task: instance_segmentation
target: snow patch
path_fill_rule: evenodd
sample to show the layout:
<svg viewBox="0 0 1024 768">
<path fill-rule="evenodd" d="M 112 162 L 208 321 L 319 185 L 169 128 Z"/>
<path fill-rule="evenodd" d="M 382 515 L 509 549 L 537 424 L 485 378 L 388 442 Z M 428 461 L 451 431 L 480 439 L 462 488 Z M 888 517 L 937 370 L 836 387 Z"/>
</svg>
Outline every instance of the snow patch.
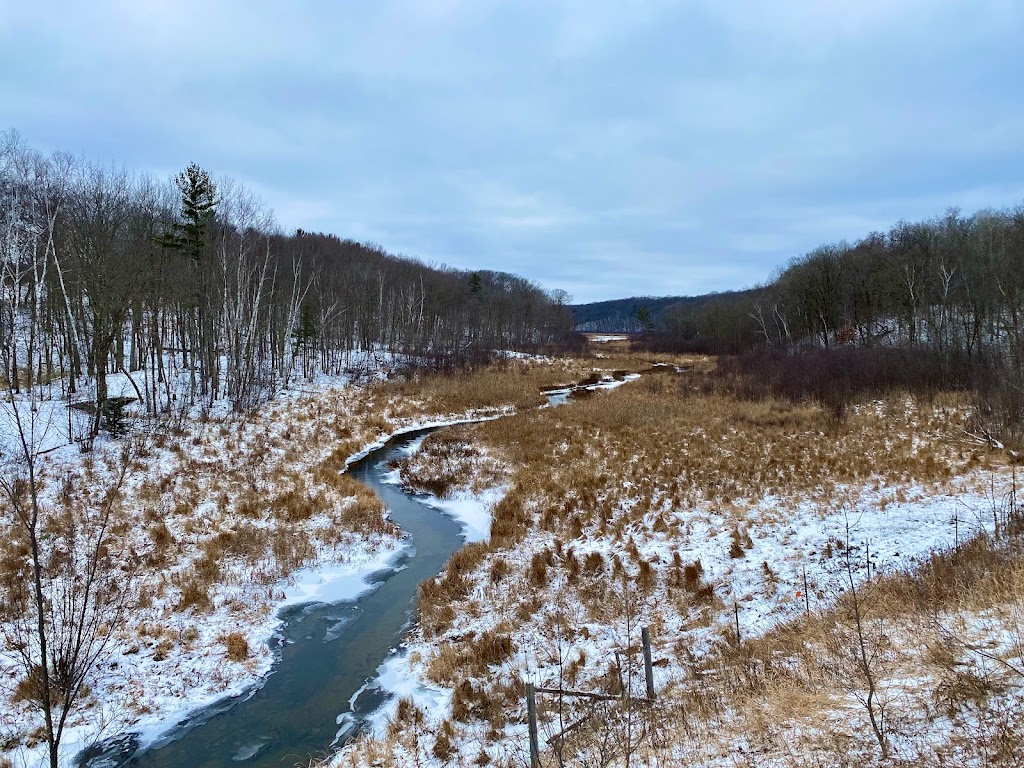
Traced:
<svg viewBox="0 0 1024 768">
<path fill-rule="evenodd" d="M 419 501 L 439 511 L 455 520 L 462 528 L 461 534 L 467 543 L 489 541 L 493 507 L 503 498 L 507 491 L 507 487 L 491 488 L 479 494 L 464 492 L 457 492 L 450 498 L 439 498 L 435 496 L 417 497 Z"/>
<path fill-rule="evenodd" d="M 278 603 L 278 612 L 288 606 L 313 602 L 320 603 L 333 603 L 355 600 L 377 589 L 383 582 L 371 579 L 375 574 L 394 568 L 397 561 L 412 552 L 409 542 L 404 542 L 394 547 L 382 549 L 366 561 L 334 564 L 304 568 L 293 574 L 283 589 L 284 599 Z"/>
</svg>

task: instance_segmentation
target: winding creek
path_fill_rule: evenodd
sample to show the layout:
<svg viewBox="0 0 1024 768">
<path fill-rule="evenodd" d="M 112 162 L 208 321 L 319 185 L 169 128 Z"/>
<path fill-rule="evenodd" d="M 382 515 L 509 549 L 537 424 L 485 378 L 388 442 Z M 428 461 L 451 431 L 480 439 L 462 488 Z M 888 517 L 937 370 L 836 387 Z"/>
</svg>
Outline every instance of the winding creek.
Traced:
<svg viewBox="0 0 1024 768">
<path fill-rule="evenodd" d="M 380 705 L 379 695 L 366 687 L 389 652 L 400 640 L 411 621 L 418 584 L 438 573 L 451 554 L 461 546 L 460 525 L 402 488 L 384 481 L 392 461 L 406 454 L 418 440 L 442 427 L 432 427 L 398 435 L 349 466 L 348 472 L 376 492 L 404 533 L 408 548 L 398 561 L 370 579 L 381 586 L 354 601 L 334 604 L 314 603 L 290 607 L 282 611 L 283 626 L 276 642 L 279 657 L 270 676 L 245 696 L 227 698 L 195 713 L 140 751 L 138 735 L 128 733 L 100 742 L 78 756 L 79 768 L 113 768 L 118 766 L 214 768 L 235 765 L 257 768 L 306 765 L 311 757 L 327 755 L 339 736 L 339 722 L 348 723 L 342 738 L 350 736 L 362 719 Z M 550 406 L 565 403 L 570 395 L 618 385 L 623 379 L 605 380 L 545 392 Z"/>
</svg>

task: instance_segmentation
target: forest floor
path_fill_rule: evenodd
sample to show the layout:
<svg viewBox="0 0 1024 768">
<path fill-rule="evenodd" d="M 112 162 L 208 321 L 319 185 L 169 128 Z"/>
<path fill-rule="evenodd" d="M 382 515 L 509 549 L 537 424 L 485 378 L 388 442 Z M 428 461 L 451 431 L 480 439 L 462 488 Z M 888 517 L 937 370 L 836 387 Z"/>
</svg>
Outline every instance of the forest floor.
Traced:
<svg viewBox="0 0 1024 768">
<path fill-rule="evenodd" d="M 148 742 L 188 712 L 227 695 L 241 695 L 269 673 L 275 657 L 267 643 L 279 627 L 278 610 L 289 604 L 350 599 L 368 588 L 365 578 L 391 562 L 406 546 L 375 495 L 343 472 L 349 462 L 397 432 L 424 426 L 504 413 L 544 403 L 540 387 L 571 383 L 591 366 L 578 361 L 512 360 L 466 377 L 431 376 L 359 386 L 336 380 L 301 381 L 243 419 L 219 404 L 206 413 L 157 424 L 139 420 L 127 438 L 99 438 L 87 453 L 75 445 L 62 445 L 61 401 L 42 401 L 36 419 L 48 419 L 40 481 L 45 530 L 67 529 L 98 509 L 124 469 L 115 518 L 136 569 L 127 605 L 127 620 L 116 628 L 112 651 L 88 682 L 83 705 L 68 722 L 63 752 L 69 756 L 98 737 L 133 730 Z M 3 615 L 0 624 L 7 651 L 0 654 L 0 764 L 40 765 L 45 749 L 39 712 L 15 652 L 20 630 L 16 616 Z M 0 588 L 10 595 L 24 575 L 25 536 L 11 523 L 0 538 Z M 15 436 L 10 417 L 4 425 L 6 443 Z"/>
<path fill-rule="evenodd" d="M 642 360 L 608 352 L 608 368 L 645 369 L 639 381 L 552 409 L 522 411 L 496 422 L 457 426 L 431 435 L 394 472 L 394 481 L 431 496 L 436 507 L 474 509 L 482 535 L 454 555 L 441 575 L 421 587 L 418 621 L 406 646 L 383 664 L 377 686 L 394 695 L 363 734 L 330 762 L 336 766 L 529 765 L 524 684 L 618 696 L 609 702 L 543 694 L 538 699 L 543 766 L 619 766 L 1020 765 L 1024 757 L 1024 574 L 1014 458 L 973 438 L 967 399 L 953 392 L 921 400 L 899 393 L 854 404 L 842 417 L 811 404 L 738 398 L 701 359 Z M 656 701 L 646 702 L 639 628 L 650 627 Z"/>
</svg>

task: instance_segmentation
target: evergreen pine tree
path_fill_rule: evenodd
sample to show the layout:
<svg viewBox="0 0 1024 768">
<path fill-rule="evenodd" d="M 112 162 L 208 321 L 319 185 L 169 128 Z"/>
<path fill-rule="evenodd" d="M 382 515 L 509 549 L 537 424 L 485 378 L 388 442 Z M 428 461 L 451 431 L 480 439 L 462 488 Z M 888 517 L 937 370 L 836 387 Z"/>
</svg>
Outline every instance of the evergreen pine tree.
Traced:
<svg viewBox="0 0 1024 768">
<path fill-rule="evenodd" d="M 175 176 L 175 183 L 181 194 L 181 222 L 176 222 L 169 231 L 163 233 L 156 239 L 159 245 L 184 252 L 196 264 L 200 263 L 205 245 L 207 227 L 214 215 L 218 201 L 216 193 L 216 187 L 208 172 L 192 162 L 187 168 Z"/>
</svg>

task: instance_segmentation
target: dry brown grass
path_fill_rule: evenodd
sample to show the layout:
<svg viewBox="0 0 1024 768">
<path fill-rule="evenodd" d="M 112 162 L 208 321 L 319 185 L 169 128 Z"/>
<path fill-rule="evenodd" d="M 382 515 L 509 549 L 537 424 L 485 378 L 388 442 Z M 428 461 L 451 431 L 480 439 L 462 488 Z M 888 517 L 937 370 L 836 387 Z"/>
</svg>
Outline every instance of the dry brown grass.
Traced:
<svg viewBox="0 0 1024 768">
<path fill-rule="evenodd" d="M 995 542 L 982 535 L 960 548 L 935 554 L 918 568 L 877 578 L 858 588 L 859 608 L 870 653 L 869 667 L 878 687 L 876 706 L 889 707 L 889 734 L 918 734 L 917 741 L 901 739 L 896 765 L 966 765 L 1015 766 L 1024 756 L 1024 740 L 1009 736 L 1022 723 L 1019 692 L 1024 680 L 1024 609 L 1020 596 L 1024 581 L 1024 564 L 1019 541 Z M 873 765 L 879 759 L 867 733 L 864 703 L 856 701 L 866 690 L 864 674 L 856 662 L 857 633 L 852 593 L 847 592 L 834 606 L 780 626 L 763 636 L 738 646 L 724 643 L 706 660 L 699 690 L 688 680 L 670 693 L 665 717 L 674 718 L 674 737 L 683 742 L 692 724 L 685 713 L 697 709 L 704 721 L 718 724 L 718 749 L 725 750 L 732 739 L 756 735 L 780 765 L 798 765 L 813 759 L 840 760 L 855 742 L 831 742 L 825 724 L 849 719 L 848 729 L 860 734 L 856 759 Z M 790 760 L 771 742 L 784 734 L 799 759 Z M 947 728 L 974 733 L 973 742 L 947 739 Z"/>
<path fill-rule="evenodd" d="M 488 545 L 482 542 L 468 544 L 455 552 L 449 560 L 443 573 L 439 576 L 422 583 L 419 588 L 418 600 L 420 605 L 419 618 L 422 625 L 430 627 L 430 631 L 439 634 L 445 632 L 451 625 L 455 618 L 454 605 L 468 595 L 471 585 L 468 577 L 482 562 L 488 551 Z"/>
<path fill-rule="evenodd" d="M 257 582 L 270 583 L 315 560 L 320 547 L 342 547 L 356 536 L 394 535 L 397 531 L 374 494 L 345 474 L 345 459 L 409 419 L 510 407 L 527 407 L 543 402 L 540 387 L 570 382 L 592 369 L 588 363 L 572 361 L 556 363 L 508 362 L 468 375 L 435 375 L 295 398 L 276 404 L 241 421 L 205 419 L 158 435 L 135 460 L 139 477 L 131 494 L 143 508 L 145 540 L 138 542 L 151 574 L 170 573 L 181 594 L 174 604 L 178 610 L 210 610 L 221 582 L 238 579 L 239 569 L 258 573 Z M 60 504 L 45 518 L 48 525 L 66 529 L 78 486 L 87 487 L 102 467 L 93 456 L 82 461 L 80 474 L 61 480 Z M 0 547 L 0 582 L 20 582 L 22 557 L 14 535 Z M 140 591 L 149 607 L 160 591 L 152 584 Z M 5 596 L 17 593 L 4 587 Z"/>
<path fill-rule="evenodd" d="M 666 517 L 665 511 L 711 504 L 732 512 L 733 557 L 744 557 L 752 542 L 745 515 L 757 499 L 770 495 L 801 504 L 812 498 L 825 506 L 838 507 L 853 489 L 907 485 L 938 487 L 952 477 L 993 459 L 987 454 L 965 452 L 958 442 L 955 403 L 945 401 L 926 406 L 904 399 L 864 406 L 840 423 L 820 408 L 776 401 L 744 402 L 719 394 L 695 393 L 683 377 L 669 374 L 650 377 L 567 408 L 530 412 L 430 436 L 412 470 L 403 465 L 405 476 L 419 487 L 447 492 L 453 487 L 472 485 L 474 460 L 482 449 L 506 462 L 509 491 L 493 510 L 490 551 L 507 550 L 538 530 L 572 542 L 586 532 L 626 543 L 630 529 L 650 530 L 669 539 L 686 534 L 677 518 Z M 461 574 L 443 590 L 427 590 L 420 605 L 424 616 L 440 615 L 466 592 Z M 536 589 L 548 583 L 547 562 L 535 555 L 523 577 Z M 645 580 L 653 579 L 652 568 L 634 549 L 626 551 Z"/>
<path fill-rule="evenodd" d="M 487 675 L 490 667 L 499 666 L 510 658 L 515 651 L 515 644 L 509 634 L 496 631 L 489 631 L 478 634 L 472 633 L 456 637 L 446 644 L 438 655 L 432 659 L 428 668 L 428 677 L 435 682 L 450 685 L 455 685 L 462 680 L 469 678 L 479 678 Z"/>
<path fill-rule="evenodd" d="M 180 611 L 192 609 L 202 612 L 210 610 L 212 606 L 208 587 L 201 578 L 191 577 L 183 581 L 180 586 L 180 596 L 175 608 Z"/>
<path fill-rule="evenodd" d="M 959 550 L 940 554 L 912 571 L 892 574 L 859 587 L 880 703 L 887 707 L 886 733 L 895 740 L 891 759 L 882 760 L 869 730 L 862 697 L 864 683 L 851 655 L 856 635 L 849 596 L 828 608 L 777 627 L 766 634 L 738 645 L 724 640 L 690 672 L 661 689 L 653 707 L 612 703 L 595 708 L 566 741 L 545 746 L 545 757 L 552 765 L 583 766 L 600 757 L 609 766 L 637 765 L 722 764 L 784 768 L 803 766 L 896 766 L 1016 768 L 1024 759 L 1021 643 L 1024 621 L 1020 591 L 1024 570 L 1019 541 L 995 543 L 978 538 Z M 560 721 L 555 699 L 539 700 L 543 734 L 558 731 Z M 474 702 L 479 696 L 476 684 L 459 696 Z M 472 718 L 472 707 L 460 703 L 459 712 Z M 963 613 L 965 606 L 979 606 L 980 613 Z M 980 615 L 989 615 L 988 625 L 978 625 Z"/>
<path fill-rule="evenodd" d="M 244 635 L 238 632 L 231 632 L 219 639 L 225 647 L 225 656 L 229 661 L 238 662 L 242 662 L 249 658 L 250 654 L 250 650 L 248 642 Z"/>
<path fill-rule="evenodd" d="M 588 363 L 570 361 L 556 364 L 512 363 L 497 365 L 469 376 L 426 376 L 286 401 L 244 420 L 197 424 L 156 441 L 149 451 L 150 458 L 163 458 L 167 471 L 143 476 L 134 491 L 147 510 L 147 566 L 171 571 L 181 593 L 175 605 L 180 610 L 210 610 L 220 581 L 236 579 L 239 567 L 258 574 L 256 582 L 269 583 L 316 559 L 319 547 L 341 547 L 355 536 L 391 535 L 397 533 L 376 496 L 344 473 L 346 458 L 407 420 L 429 414 L 448 415 L 474 410 L 532 406 L 543 401 L 540 387 L 568 383 L 592 369 Z M 15 551 L 5 547 L 0 563 L 18 563 Z M 452 441 L 451 461 L 458 465 L 460 445 Z M 83 463 L 84 479 L 94 470 L 90 462 Z M 150 604 L 157 589 L 142 590 Z M 186 447 L 199 449 L 195 456 L 185 451 Z"/>
<path fill-rule="evenodd" d="M 432 434 L 425 439 L 430 444 L 428 450 L 406 457 L 397 463 L 403 485 L 409 488 L 441 498 L 448 498 L 454 490 L 467 488 L 474 490 L 500 485 L 507 474 L 499 463 L 488 459 L 472 441 L 472 434 L 466 425 L 457 425 Z"/>
<path fill-rule="evenodd" d="M 429 661 L 429 676 L 459 690 L 456 722 L 425 728 L 420 741 L 447 755 L 464 720 L 501 721 L 487 702 L 499 700 L 513 713 L 521 693 L 500 671 L 518 644 L 515 625 L 532 621 L 545 606 L 547 588 L 571 589 L 595 627 L 621 621 L 622 584 L 630 581 L 637 601 L 668 600 L 696 626 L 709 626 L 721 604 L 698 561 L 657 562 L 644 550 L 647 537 L 683 541 L 688 521 L 671 511 L 711 506 L 723 513 L 741 555 L 749 551 L 751 504 L 768 493 L 794 504 L 812 499 L 835 508 L 857 487 L 891 486 L 894 501 L 911 485 L 937 488 L 969 469 L 999 464 L 992 453 L 959 442 L 962 403 L 944 395 L 927 404 L 898 397 L 852 410 L 844 421 L 814 406 L 775 401 L 743 402 L 700 382 L 706 359 L 640 357 L 600 346 L 601 359 L 500 365 L 469 377 L 427 376 L 324 396 L 294 398 L 245 422 L 213 422 L 166 439 L 164 447 L 153 447 L 154 465 L 170 468 L 141 480 L 136 489 L 147 523 L 139 528 L 151 568 L 172 574 L 140 589 L 140 604 L 201 612 L 225 605 L 219 588 L 242 572 L 258 574 L 252 581 L 264 586 L 317 558 L 323 547 L 344 546 L 349 536 L 393 533 L 378 500 L 343 472 L 346 457 L 413 418 L 538 405 L 541 387 L 571 384 L 601 370 L 648 370 L 640 381 L 572 404 L 436 434 L 425 443 L 422 461 L 403 467 L 405 478 L 441 495 L 460 487 L 508 482 L 510 490 L 494 511 L 491 542 L 461 549 L 440 578 L 422 586 L 420 619 L 426 638 L 452 638 L 456 617 L 481 615 L 487 608 L 471 588 L 478 578 L 506 603 L 508 621 L 481 635 L 461 638 Z M 673 650 L 680 665 L 716 682 L 696 689 L 683 683 L 666 693 L 663 708 L 669 726 L 709 749 L 746 728 L 768 749 L 788 738 L 787 728 L 831 707 L 843 712 L 850 702 L 826 689 L 832 672 L 812 669 L 812 647 L 826 659 L 846 619 L 841 602 L 833 614 L 734 648 L 724 641 L 714 663 L 692 659 L 680 643 Z M 1003 682 L 963 670 L 965 649 L 921 630 L 923 617 L 959 607 L 980 610 L 1001 601 L 1008 622 L 1021 582 L 990 562 L 932 562 L 932 598 L 905 583 L 877 582 L 873 608 L 898 637 L 922 637 L 916 652 L 943 682 L 939 700 L 945 712 L 997 706 Z M 608 673 L 605 661 L 572 659 L 568 677 L 598 684 Z M 0 547 L 0 579 L 16 580 L 19 563 L 15 541 Z M 385 748 L 366 743 L 364 755 L 383 764 L 400 764 Z M 589 540 L 615 541 L 617 554 L 608 556 L 582 545 Z M 166 656 L 180 641 L 165 635 L 154 640 L 156 654 Z M 479 471 L 483 454 L 507 467 L 484 477 Z M 75 490 L 102 467 L 84 465 Z M 811 749 L 833 749 L 819 729 Z M 942 589 L 952 597 L 935 603 Z M 708 736 L 716 722 L 722 736 Z M 1004 750 L 1014 743 L 1003 733 Z"/>
<path fill-rule="evenodd" d="M 493 408 L 509 405 L 521 409 L 543 404 L 544 400 L 541 390 L 547 387 L 572 384 L 591 373 L 593 367 L 592 362 L 576 360 L 557 360 L 553 364 L 533 361 L 512 361 L 496 364 L 468 375 L 419 375 L 411 380 L 388 382 L 378 385 L 375 395 L 401 401 L 412 407 L 421 402 L 429 402 L 432 408 L 440 412 L 458 413 L 476 409 Z"/>
<path fill-rule="evenodd" d="M 939 395 L 924 403 L 901 395 L 851 408 L 843 419 L 817 406 L 770 399 L 747 402 L 701 382 L 706 361 L 674 361 L 690 370 L 679 376 L 663 365 L 634 384 L 578 401 L 566 408 L 528 412 L 431 436 L 403 477 L 440 495 L 479 484 L 481 457 L 499 458 L 508 471 L 490 475 L 484 485 L 501 482 L 510 488 L 494 509 L 490 543 L 472 545 L 420 592 L 421 637 L 436 644 L 426 664 L 426 677 L 452 690 L 455 722 L 483 721 L 500 732 L 485 699 L 509 684 L 501 668 L 481 663 L 487 654 L 469 638 L 457 638 L 457 619 L 497 621 L 515 644 L 535 632 L 556 641 L 538 618 L 562 601 L 583 607 L 570 623 L 575 629 L 622 624 L 624 607 L 633 600 L 659 633 L 657 601 L 668 601 L 690 627 L 721 633 L 708 656 L 695 655 L 682 636 L 667 648 L 682 676 L 666 689 L 641 730 L 650 736 L 635 758 L 655 764 L 713 761 L 784 766 L 875 764 L 877 755 L 860 697 L 849 599 L 740 644 L 716 622 L 727 608 L 706 579 L 701 561 L 674 556 L 668 563 L 646 554 L 649 540 L 687 542 L 690 522 L 678 510 L 715 510 L 736 559 L 747 559 L 765 525 L 785 523 L 787 510 L 814 505 L 825 511 L 860 502 L 864 492 L 880 504 L 902 503 L 915 494 L 946 492 L 951 481 L 979 468 L 1000 469 L 1004 457 L 964 443 L 962 428 L 969 405 L 956 395 Z M 1006 683 L 964 668 L 964 649 L 941 664 L 944 629 L 933 624 L 935 615 L 1005 606 L 997 612 L 1003 627 L 1023 627 L 1012 607 L 1021 587 L 1017 566 L 973 552 L 987 546 L 979 540 L 950 555 L 938 555 L 917 571 L 874 580 L 864 600 L 867 628 L 892 729 L 925 734 L 939 704 L 905 684 L 929 666 L 943 712 L 960 711 L 958 726 L 976 730 L 988 765 L 1009 766 L 1015 743 L 995 721 L 980 721 L 976 713 L 1005 707 Z M 563 764 L 580 766 L 624 721 L 641 714 L 610 710 L 573 736 L 574 757 Z M 563 678 L 593 689 L 614 689 L 615 673 L 602 661 L 569 657 Z M 909 764 L 941 765 L 940 750 L 918 743 Z M 776 563 L 754 560 L 766 591 L 775 591 L 779 578 Z M 769 495 L 778 499 L 773 518 L 766 518 L 756 502 Z M 824 555 L 828 561 L 845 556 L 837 541 L 829 541 Z M 614 555 L 592 550 L 588 542 L 612 543 Z M 737 757 L 736 743 L 751 745 L 748 757 Z M 970 764 L 962 743 L 956 758 Z M 373 747 L 388 755 L 386 743 Z"/>
</svg>

